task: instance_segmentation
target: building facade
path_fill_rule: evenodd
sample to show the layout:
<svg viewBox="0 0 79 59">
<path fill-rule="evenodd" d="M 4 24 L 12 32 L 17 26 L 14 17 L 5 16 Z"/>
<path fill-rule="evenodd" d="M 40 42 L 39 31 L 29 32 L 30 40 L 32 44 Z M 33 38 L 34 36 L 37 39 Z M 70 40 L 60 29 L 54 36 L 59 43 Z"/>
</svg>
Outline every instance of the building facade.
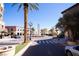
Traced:
<svg viewBox="0 0 79 59">
<path fill-rule="evenodd" d="M 5 24 L 3 20 L 4 8 L 4 4 L 0 4 L 0 35 L 1 33 L 1 32 L 5 31 Z"/>
<path fill-rule="evenodd" d="M 75 28 L 72 30 L 71 29 L 67 29 L 65 30 L 65 36 L 68 37 L 72 39 L 72 37 L 77 37 L 78 34 L 78 37 L 79 37 L 79 30 L 78 27 L 74 27 L 79 25 L 75 25 L 79 23 L 75 23 L 77 19 L 78 20 L 78 18 L 77 18 L 78 16 L 73 16 L 74 18 L 73 19 L 71 18 L 72 19 L 72 22 L 70 21 L 70 23 L 72 27 Z M 63 15 L 68 15 L 69 14 L 70 16 L 75 14 L 78 15 L 77 13 L 79 13 L 79 3 L 74 4 L 74 5 L 61 12 Z M 74 29 L 76 29 L 76 32 L 75 35 L 73 34 L 75 30 Z M 77 21 L 78 22 L 78 21 Z"/>
<path fill-rule="evenodd" d="M 5 26 L 6 30 L 7 30 L 7 34 L 12 35 L 16 33 L 16 26 Z"/>
<path fill-rule="evenodd" d="M 41 30 L 41 35 L 48 35 L 49 34 L 49 30 L 46 28 L 42 29 Z"/>
<path fill-rule="evenodd" d="M 19 26 L 5 26 L 5 28 L 6 28 L 9 35 L 23 35 L 24 33 L 24 28 Z"/>
<path fill-rule="evenodd" d="M 18 26 L 17 25 L 15 34 L 18 35 L 23 35 L 24 33 L 24 27 L 20 27 Z"/>
<path fill-rule="evenodd" d="M 61 12 L 63 15 L 66 14 L 72 14 L 76 11 L 79 11 L 79 3 L 77 3 L 72 6 L 68 8 Z"/>
</svg>

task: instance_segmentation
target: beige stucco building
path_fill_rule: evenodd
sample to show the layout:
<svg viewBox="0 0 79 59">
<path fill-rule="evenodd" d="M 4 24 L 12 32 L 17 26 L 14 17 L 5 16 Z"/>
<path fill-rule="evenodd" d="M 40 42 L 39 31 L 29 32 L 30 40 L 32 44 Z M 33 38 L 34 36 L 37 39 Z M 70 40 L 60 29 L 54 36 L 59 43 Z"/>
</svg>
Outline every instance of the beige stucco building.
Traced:
<svg viewBox="0 0 79 59">
<path fill-rule="evenodd" d="M 4 4 L 1 3 L 0 6 L 0 33 L 3 31 L 5 31 L 5 24 L 3 20 L 4 8 Z"/>
</svg>

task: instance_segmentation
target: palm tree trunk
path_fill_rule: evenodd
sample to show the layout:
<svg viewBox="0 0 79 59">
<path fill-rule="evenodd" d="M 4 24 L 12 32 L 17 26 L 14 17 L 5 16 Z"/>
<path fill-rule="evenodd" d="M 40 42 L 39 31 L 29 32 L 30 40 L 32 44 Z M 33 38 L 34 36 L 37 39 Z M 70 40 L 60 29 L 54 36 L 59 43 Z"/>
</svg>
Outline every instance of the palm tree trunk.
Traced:
<svg viewBox="0 0 79 59">
<path fill-rule="evenodd" d="M 24 43 L 26 43 L 27 39 L 28 26 L 28 4 L 26 3 L 23 4 L 24 8 Z"/>
</svg>

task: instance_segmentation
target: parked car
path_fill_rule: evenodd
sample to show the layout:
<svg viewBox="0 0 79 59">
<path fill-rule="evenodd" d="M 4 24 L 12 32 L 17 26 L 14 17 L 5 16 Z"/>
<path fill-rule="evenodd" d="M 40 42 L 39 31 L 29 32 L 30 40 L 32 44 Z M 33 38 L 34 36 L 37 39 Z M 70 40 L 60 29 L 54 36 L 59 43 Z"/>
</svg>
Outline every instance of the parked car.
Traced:
<svg viewBox="0 0 79 59">
<path fill-rule="evenodd" d="M 65 48 L 65 52 L 67 56 L 79 56 L 79 46 L 66 46 Z"/>
<path fill-rule="evenodd" d="M 18 35 L 16 35 L 13 37 L 17 39 L 18 38 L 22 38 Z"/>
<path fill-rule="evenodd" d="M 64 35 L 59 35 L 56 37 L 60 38 L 64 38 Z"/>
<path fill-rule="evenodd" d="M 57 39 L 57 35 L 53 35 L 52 39 L 53 37 L 53 39 Z"/>
<path fill-rule="evenodd" d="M 13 35 L 15 36 L 11 36 L 11 38 L 17 38 L 15 39 L 20 38 L 22 38 L 18 35 Z"/>
<path fill-rule="evenodd" d="M 60 34 L 56 37 L 60 38 L 64 38 L 65 37 L 64 34 Z"/>
</svg>

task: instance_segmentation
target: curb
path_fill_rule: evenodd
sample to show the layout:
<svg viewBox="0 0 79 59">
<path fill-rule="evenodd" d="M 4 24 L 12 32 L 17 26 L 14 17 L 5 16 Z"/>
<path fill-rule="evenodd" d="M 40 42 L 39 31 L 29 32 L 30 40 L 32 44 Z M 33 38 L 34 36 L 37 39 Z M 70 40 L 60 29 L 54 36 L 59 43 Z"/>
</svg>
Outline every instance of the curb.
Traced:
<svg viewBox="0 0 79 59">
<path fill-rule="evenodd" d="M 32 42 L 28 43 L 28 45 L 26 46 L 19 52 L 15 55 L 13 56 L 22 56 L 23 54 L 29 47 L 32 43 L 34 41 L 30 41 Z"/>
</svg>

